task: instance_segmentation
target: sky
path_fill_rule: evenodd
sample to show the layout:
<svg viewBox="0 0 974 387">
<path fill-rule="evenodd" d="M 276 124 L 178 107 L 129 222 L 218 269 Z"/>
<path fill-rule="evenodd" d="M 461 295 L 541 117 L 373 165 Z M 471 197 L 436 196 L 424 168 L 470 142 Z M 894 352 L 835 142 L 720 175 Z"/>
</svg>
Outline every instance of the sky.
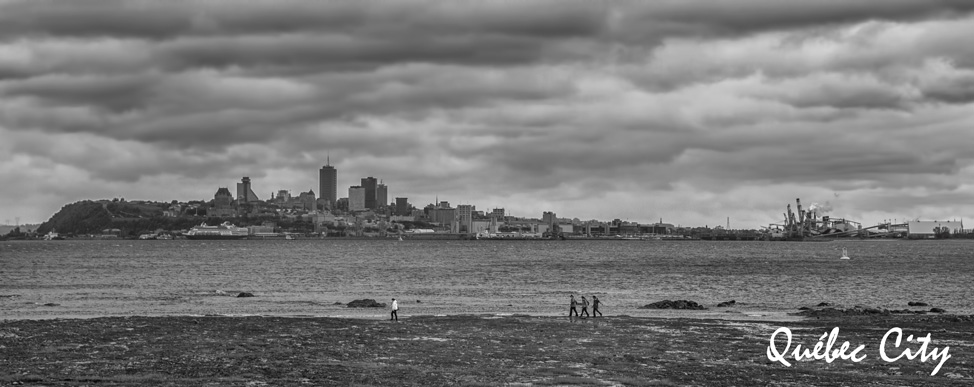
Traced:
<svg viewBox="0 0 974 387">
<path fill-rule="evenodd" d="M 817 205 L 822 212 L 872 225 L 882 221 L 970 219 L 974 214 L 974 2 L 966 0 L 584 0 L 325 0 L 166 0 L 0 1 L 0 223 L 42 223 L 66 204 L 85 199 L 209 200 L 220 187 L 232 188 L 246 175 L 262 200 L 281 188 L 296 194 L 318 187 L 318 169 L 328 161 L 338 170 L 339 198 L 368 175 L 384 181 L 392 198 L 405 197 L 418 208 L 438 200 L 538 219 L 545 210 L 567 218 L 669 223 L 686 226 L 754 228 L 782 221 L 787 204 Z"/>
</svg>

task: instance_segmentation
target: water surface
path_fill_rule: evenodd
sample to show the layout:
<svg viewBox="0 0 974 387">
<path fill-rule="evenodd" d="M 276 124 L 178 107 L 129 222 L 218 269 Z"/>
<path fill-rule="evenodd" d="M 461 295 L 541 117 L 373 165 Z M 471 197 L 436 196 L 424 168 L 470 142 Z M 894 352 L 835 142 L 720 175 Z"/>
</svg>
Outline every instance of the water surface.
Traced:
<svg viewBox="0 0 974 387">
<path fill-rule="evenodd" d="M 229 314 L 344 316 L 385 318 L 386 310 L 347 308 L 337 304 L 367 297 L 386 303 L 394 297 L 400 300 L 401 314 L 511 314 L 556 315 L 566 313 L 568 295 L 598 295 L 604 303 L 603 313 L 639 316 L 713 316 L 735 319 L 784 318 L 799 307 L 828 302 L 840 307 L 865 306 L 903 310 L 909 301 L 922 301 L 953 313 L 974 314 L 974 264 L 974 241 L 897 241 L 785 242 L 699 241 L 418 241 L 327 239 L 323 240 L 223 241 L 153 241 L 0 241 L 0 318 L 33 318 L 144 315 Z M 644 304 L 666 299 L 689 299 L 711 308 L 703 312 L 680 312 L 637 309 Z M 734 308 L 714 308 L 718 302 L 736 300 Z M 842 248 L 846 248 L 852 260 L 839 260 Z M 232 297 L 243 291 L 255 294 L 253 298 Z"/>
</svg>

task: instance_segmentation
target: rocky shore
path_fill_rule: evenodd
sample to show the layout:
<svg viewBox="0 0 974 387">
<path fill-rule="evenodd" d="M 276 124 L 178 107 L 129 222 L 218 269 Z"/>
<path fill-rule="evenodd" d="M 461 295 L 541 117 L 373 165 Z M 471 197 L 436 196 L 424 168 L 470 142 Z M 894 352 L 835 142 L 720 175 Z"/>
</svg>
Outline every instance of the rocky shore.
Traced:
<svg viewBox="0 0 974 387">
<path fill-rule="evenodd" d="M 508 316 L 403 316 L 400 322 L 360 319 L 280 317 L 115 317 L 108 318 L 0 321 L 0 385 L 82 386 L 87 385 L 352 385 L 424 386 L 565 385 L 616 386 L 687 385 L 708 386 L 788 385 L 965 386 L 974 384 L 974 320 L 968 316 L 879 314 L 818 315 L 799 322 L 749 322 L 697 319 L 662 319 L 619 316 L 570 320 L 566 317 Z M 766 353 L 771 335 L 781 326 L 793 331 L 795 342 L 812 348 L 822 334 L 839 327 L 839 343 L 866 344 L 867 358 L 859 362 L 812 360 L 795 361 L 790 367 L 769 360 Z M 949 346 L 950 356 L 937 375 L 930 376 L 936 362 L 904 359 L 893 362 L 882 361 L 876 352 L 884 333 L 895 326 L 918 337 L 931 333 L 931 347 Z"/>
</svg>

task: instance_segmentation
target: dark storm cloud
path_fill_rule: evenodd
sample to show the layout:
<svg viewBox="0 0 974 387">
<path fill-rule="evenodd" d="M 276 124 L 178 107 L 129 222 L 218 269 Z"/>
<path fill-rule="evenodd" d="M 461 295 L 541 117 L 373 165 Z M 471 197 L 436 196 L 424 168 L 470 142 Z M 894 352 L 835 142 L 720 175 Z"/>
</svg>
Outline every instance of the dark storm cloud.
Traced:
<svg viewBox="0 0 974 387">
<path fill-rule="evenodd" d="M 0 6 L 0 33 L 9 36 L 29 36 L 114 37 L 162 40 L 180 37 L 249 34 L 285 34 L 301 32 L 333 33 L 365 36 L 386 35 L 390 36 L 456 34 L 496 34 L 546 37 L 591 35 L 601 29 L 604 5 L 597 2 L 543 0 L 519 3 L 507 1 L 412 1 L 348 0 L 326 1 L 265 1 L 253 0 L 237 2 L 207 1 L 76 0 L 71 2 L 33 0 L 8 2 Z"/>
<path fill-rule="evenodd" d="M 732 1 L 673 1 L 647 2 L 622 16 L 622 25 L 642 31 L 661 31 L 684 35 L 724 36 L 762 31 L 859 22 L 874 19 L 901 21 L 912 21 L 936 18 L 956 17 L 968 14 L 974 9 L 974 3 L 963 0 L 915 0 L 863 1 L 837 0 L 797 1 L 753 0 Z M 662 25 L 650 23 L 639 23 L 639 21 L 659 21 Z"/>
<path fill-rule="evenodd" d="M 973 50 L 966 44 L 974 2 L 917 0 L 565 1 L 341 1 L 124 1 L 120 0 L 0 1 L 0 152 L 12 154 L 0 171 L 22 176 L 22 168 L 37 176 L 83 176 L 135 189 L 150 176 L 195 186 L 249 175 L 263 182 L 288 173 L 311 176 L 329 151 L 347 175 L 397 176 L 404 190 L 499 197 L 519 191 L 530 207 L 604 197 L 608 206 L 633 206 L 646 196 L 672 194 L 688 201 L 702 200 L 718 207 L 733 203 L 709 203 L 710 198 L 732 191 L 765 199 L 778 191 L 821 185 L 846 189 L 901 189 L 913 185 L 947 188 L 949 178 L 963 174 L 973 156 L 963 145 L 971 120 Z M 281 176 L 268 184 L 288 184 Z"/>
<path fill-rule="evenodd" d="M 98 106 L 111 111 L 121 112 L 140 108 L 146 105 L 148 95 L 159 76 L 148 74 L 125 74 L 117 76 L 70 76 L 54 74 L 55 75 L 35 77 L 24 80 L 11 82 L 6 86 L 0 86 L 3 93 L 11 97 L 21 97 L 28 96 L 40 100 L 43 105 L 89 105 Z"/>
</svg>

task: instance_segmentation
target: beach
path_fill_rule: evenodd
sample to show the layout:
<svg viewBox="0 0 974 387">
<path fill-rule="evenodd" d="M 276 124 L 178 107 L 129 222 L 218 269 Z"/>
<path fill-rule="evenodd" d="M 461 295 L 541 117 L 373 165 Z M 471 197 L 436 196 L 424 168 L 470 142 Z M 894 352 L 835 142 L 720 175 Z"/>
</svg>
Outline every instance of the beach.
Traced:
<svg viewBox="0 0 974 387">
<path fill-rule="evenodd" d="M 399 322 L 377 319 L 313 317 L 140 316 L 81 319 L 5 320 L 0 323 L 0 384 L 62 386 L 105 385 L 234 385 L 539 386 L 561 385 L 578 386 L 783 386 L 804 385 L 827 386 L 859 385 L 880 386 L 967 386 L 974 382 L 974 317 L 947 315 L 893 315 L 825 317 L 786 322 L 734 321 L 709 319 L 612 316 L 571 320 L 566 317 L 515 315 L 410 316 L 405 309 Z M 791 361 L 791 367 L 769 360 L 767 352 L 772 334 L 781 327 L 789 328 L 797 342 L 812 348 L 822 335 L 838 327 L 839 335 L 834 349 L 847 340 L 853 348 L 864 344 L 861 361 L 837 359 Z M 904 348 L 919 351 L 919 342 L 906 343 L 905 334 L 933 337 L 928 349 L 948 347 L 949 356 L 935 375 L 930 375 L 939 361 L 901 358 L 888 363 L 877 352 L 885 332 L 898 327 L 905 332 L 903 345 L 891 349 L 892 337 L 886 345 L 890 358 L 902 353 Z M 779 335 L 778 350 L 786 345 Z"/>
</svg>

